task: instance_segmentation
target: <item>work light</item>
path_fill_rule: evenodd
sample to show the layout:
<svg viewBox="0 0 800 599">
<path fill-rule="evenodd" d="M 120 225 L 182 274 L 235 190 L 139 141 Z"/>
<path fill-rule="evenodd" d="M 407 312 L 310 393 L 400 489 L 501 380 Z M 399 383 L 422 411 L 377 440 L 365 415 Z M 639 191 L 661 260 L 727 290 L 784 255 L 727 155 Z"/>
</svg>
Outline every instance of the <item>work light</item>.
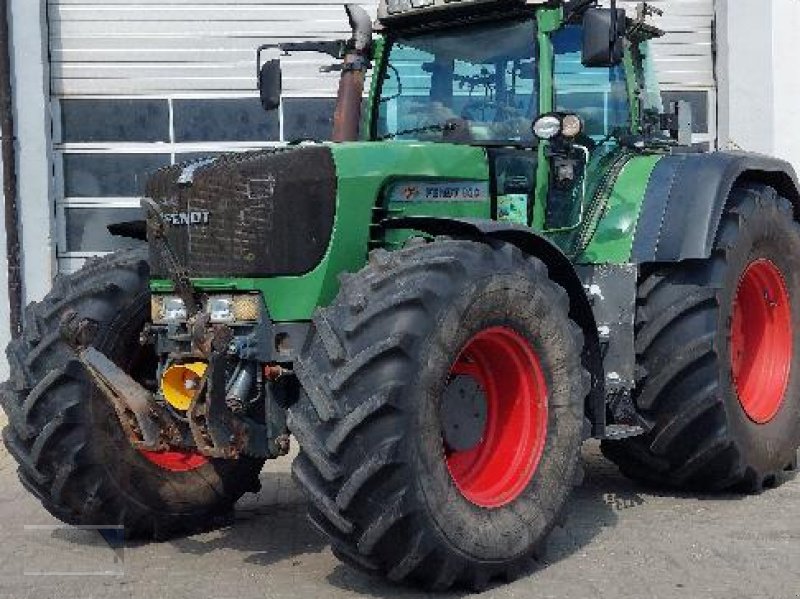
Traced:
<svg viewBox="0 0 800 599">
<path fill-rule="evenodd" d="M 261 298 L 258 294 L 239 294 L 235 295 L 221 295 L 209 296 L 205 308 L 211 323 L 253 322 L 258 320 L 260 312 Z"/>
<path fill-rule="evenodd" d="M 561 131 L 561 121 L 556 115 L 545 115 L 536 120 L 533 129 L 536 137 L 542 140 L 549 140 L 555 138 Z"/>
</svg>

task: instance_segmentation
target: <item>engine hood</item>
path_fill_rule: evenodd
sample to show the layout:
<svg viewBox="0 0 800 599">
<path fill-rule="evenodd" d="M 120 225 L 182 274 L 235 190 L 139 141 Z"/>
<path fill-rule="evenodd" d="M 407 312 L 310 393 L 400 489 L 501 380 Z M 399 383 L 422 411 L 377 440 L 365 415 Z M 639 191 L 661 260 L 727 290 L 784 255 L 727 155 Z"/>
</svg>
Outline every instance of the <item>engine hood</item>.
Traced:
<svg viewBox="0 0 800 599">
<path fill-rule="evenodd" d="M 155 201 L 163 214 L 170 246 L 191 277 L 270 277 L 286 275 L 302 275 L 312 270 L 323 259 L 331 239 L 336 207 L 337 183 L 335 166 L 330 148 L 325 146 L 305 146 L 225 155 L 166 168 L 156 173 L 148 182 L 145 194 Z M 154 277 L 167 276 L 156 245 L 151 243 L 151 264 Z"/>
</svg>

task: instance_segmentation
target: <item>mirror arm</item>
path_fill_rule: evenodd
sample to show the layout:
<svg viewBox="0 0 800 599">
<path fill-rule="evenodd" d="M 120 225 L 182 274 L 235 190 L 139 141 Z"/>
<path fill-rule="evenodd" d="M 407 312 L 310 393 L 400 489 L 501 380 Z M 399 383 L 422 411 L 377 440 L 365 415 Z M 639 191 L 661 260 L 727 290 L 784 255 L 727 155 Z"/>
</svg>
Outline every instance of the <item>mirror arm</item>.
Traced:
<svg viewBox="0 0 800 599">
<path fill-rule="evenodd" d="M 256 65 L 257 76 L 260 71 L 263 53 L 268 50 L 279 50 L 283 56 L 288 56 L 293 52 L 314 52 L 328 55 L 338 60 L 342 59 L 346 52 L 348 44 L 346 40 L 334 40 L 330 41 L 285 42 L 278 44 L 263 44 L 257 48 Z"/>
<path fill-rule="evenodd" d="M 611 16 L 612 14 L 611 26 L 609 30 L 610 37 L 609 41 L 612 49 L 616 45 L 619 34 L 618 28 L 617 9 L 617 0 L 610 0 Z"/>
</svg>

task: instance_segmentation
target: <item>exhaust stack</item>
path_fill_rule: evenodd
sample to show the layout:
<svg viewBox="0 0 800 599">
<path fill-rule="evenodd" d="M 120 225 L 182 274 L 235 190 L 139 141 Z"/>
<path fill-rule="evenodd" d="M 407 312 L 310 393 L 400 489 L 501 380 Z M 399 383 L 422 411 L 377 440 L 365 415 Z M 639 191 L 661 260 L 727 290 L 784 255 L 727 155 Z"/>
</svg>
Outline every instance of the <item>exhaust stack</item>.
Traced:
<svg viewBox="0 0 800 599">
<path fill-rule="evenodd" d="M 352 36 L 345 53 L 342 74 L 340 79 L 336 107 L 334 117 L 334 126 L 332 140 L 336 142 L 357 141 L 360 137 L 362 102 L 367 70 L 369 69 L 369 50 L 372 39 L 372 23 L 369 14 L 360 6 L 350 3 L 346 8 L 352 31 Z"/>
</svg>

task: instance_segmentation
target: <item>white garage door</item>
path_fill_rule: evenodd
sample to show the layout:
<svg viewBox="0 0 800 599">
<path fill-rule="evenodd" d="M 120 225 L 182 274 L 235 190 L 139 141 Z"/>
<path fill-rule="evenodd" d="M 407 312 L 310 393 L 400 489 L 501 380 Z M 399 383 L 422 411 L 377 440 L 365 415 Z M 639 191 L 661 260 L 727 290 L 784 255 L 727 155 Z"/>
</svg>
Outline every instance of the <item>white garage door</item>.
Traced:
<svg viewBox="0 0 800 599">
<path fill-rule="evenodd" d="M 285 98 L 281 113 L 268 115 L 261 110 L 255 88 L 255 50 L 260 44 L 302 39 L 330 39 L 344 36 L 348 28 L 341 0 L 48 0 L 56 169 L 56 202 L 60 267 L 67 272 L 78 267 L 86 257 L 116 249 L 123 241 L 107 236 L 103 223 L 136 218 L 142 185 L 147 173 L 161 166 L 221 151 L 262 147 L 301 137 L 325 137 L 330 130 L 337 76 L 319 74 L 319 66 L 332 60 L 301 54 L 285 61 Z M 652 0 L 667 13 L 656 21 L 670 33 L 656 44 L 658 71 L 668 99 L 679 93 L 694 102 L 698 141 L 712 140 L 715 101 L 712 55 L 713 0 Z M 636 2 L 620 1 L 631 11 Z M 375 1 L 364 4 L 375 14 Z"/>
</svg>

